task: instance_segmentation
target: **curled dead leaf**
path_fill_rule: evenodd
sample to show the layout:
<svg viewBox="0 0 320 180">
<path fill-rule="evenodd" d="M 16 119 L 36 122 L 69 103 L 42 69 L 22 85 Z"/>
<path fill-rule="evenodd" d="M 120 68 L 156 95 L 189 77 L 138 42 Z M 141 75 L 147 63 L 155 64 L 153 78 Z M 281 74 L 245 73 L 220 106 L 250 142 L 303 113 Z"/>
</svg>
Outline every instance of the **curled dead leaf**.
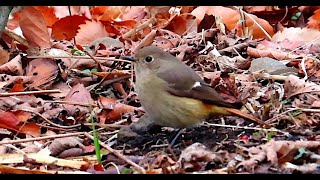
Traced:
<svg viewBox="0 0 320 180">
<path fill-rule="evenodd" d="M 100 123 L 103 124 L 106 122 L 112 121 L 115 120 L 119 120 L 123 114 L 127 113 L 131 113 L 134 112 L 135 108 L 135 107 L 124 104 L 117 102 L 117 100 L 116 99 L 104 97 L 100 96 L 98 102 L 99 106 L 104 109 L 98 114 L 98 116 L 100 119 Z"/>
<path fill-rule="evenodd" d="M 36 47 L 49 48 L 51 47 L 50 38 L 46 23 L 44 18 L 41 12 L 32 6 L 24 6 L 21 12 L 21 18 L 19 24 L 24 36 L 28 42 L 28 44 L 32 47 Z"/>
</svg>

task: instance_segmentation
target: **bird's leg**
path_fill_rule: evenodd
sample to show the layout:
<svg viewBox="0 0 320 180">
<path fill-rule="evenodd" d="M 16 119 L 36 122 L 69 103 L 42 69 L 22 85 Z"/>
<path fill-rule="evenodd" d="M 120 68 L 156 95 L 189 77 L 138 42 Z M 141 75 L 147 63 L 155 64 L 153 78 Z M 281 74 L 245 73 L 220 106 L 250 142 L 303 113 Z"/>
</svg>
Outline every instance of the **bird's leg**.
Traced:
<svg viewBox="0 0 320 180">
<path fill-rule="evenodd" d="M 175 143 L 175 142 L 182 133 L 184 132 L 185 128 L 181 128 L 174 131 L 176 131 L 176 134 L 173 140 L 170 142 L 170 146 L 172 147 Z"/>
</svg>

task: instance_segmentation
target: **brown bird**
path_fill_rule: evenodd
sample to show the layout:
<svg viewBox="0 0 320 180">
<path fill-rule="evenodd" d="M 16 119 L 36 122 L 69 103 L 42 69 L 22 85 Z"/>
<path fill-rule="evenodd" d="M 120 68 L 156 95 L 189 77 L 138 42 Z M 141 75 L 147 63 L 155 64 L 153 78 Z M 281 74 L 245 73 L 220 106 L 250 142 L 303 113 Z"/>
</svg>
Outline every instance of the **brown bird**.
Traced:
<svg viewBox="0 0 320 180">
<path fill-rule="evenodd" d="M 226 102 L 213 88 L 206 84 L 198 74 L 190 67 L 186 65 L 174 56 L 155 46 L 148 46 L 137 51 L 133 57 L 122 57 L 135 63 L 136 81 L 135 87 L 137 91 L 139 99 L 147 114 L 154 123 L 162 126 L 166 126 L 176 128 L 182 128 L 191 127 L 197 125 L 207 118 L 212 117 L 234 115 L 239 116 L 265 126 L 269 127 L 269 125 L 258 119 L 235 108 L 234 104 Z"/>
</svg>

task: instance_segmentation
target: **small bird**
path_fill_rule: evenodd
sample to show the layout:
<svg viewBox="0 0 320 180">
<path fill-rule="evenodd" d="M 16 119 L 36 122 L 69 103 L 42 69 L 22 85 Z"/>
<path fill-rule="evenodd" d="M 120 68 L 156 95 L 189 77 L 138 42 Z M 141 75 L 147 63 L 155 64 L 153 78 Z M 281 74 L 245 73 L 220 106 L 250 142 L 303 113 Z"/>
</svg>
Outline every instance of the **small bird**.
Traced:
<svg viewBox="0 0 320 180">
<path fill-rule="evenodd" d="M 154 123 L 163 126 L 177 128 L 182 128 L 193 127 L 210 117 L 215 117 L 233 115 L 239 116 L 265 126 L 269 127 L 269 125 L 254 117 L 235 108 L 235 105 L 227 102 L 220 96 L 218 92 L 204 82 L 204 81 L 193 69 L 182 62 L 177 58 L 169 53 L 155 46 L 147 46 L 137 51 L 134 55 L 134 57 L 121 57 L 124 59 L 134 62 L 136 79 L 135 87 L 142 106 L 145 110 L 146 113 Z"/>
</svg>

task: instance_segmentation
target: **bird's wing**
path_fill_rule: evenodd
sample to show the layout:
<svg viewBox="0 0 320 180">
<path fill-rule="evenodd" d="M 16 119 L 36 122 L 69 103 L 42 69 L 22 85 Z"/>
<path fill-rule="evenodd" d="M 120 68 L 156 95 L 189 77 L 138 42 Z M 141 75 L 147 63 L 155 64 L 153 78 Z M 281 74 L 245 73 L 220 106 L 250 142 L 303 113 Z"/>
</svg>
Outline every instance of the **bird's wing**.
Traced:
<svg viewBox="0 0 320 180">
<path fill-rule="evenodd" d="M 158 76 L 169 84 L 168 88 L 167 86 L 167 91 L 172 94 L 182 97 L 186 97 L 198 99 L 211 104 L 219 105 L 225 107 L 236 108 L 240 108 L 238 103 L 234 103 L 236 104 L 226 102 L 215 90 L 204 82 L 201 78 L 193 69 L 188 66 L 184 64 L 180 66 L 174 66 L 174 70 L 167 68 L 163 71 L 158 71 Z"/>
</svg>

